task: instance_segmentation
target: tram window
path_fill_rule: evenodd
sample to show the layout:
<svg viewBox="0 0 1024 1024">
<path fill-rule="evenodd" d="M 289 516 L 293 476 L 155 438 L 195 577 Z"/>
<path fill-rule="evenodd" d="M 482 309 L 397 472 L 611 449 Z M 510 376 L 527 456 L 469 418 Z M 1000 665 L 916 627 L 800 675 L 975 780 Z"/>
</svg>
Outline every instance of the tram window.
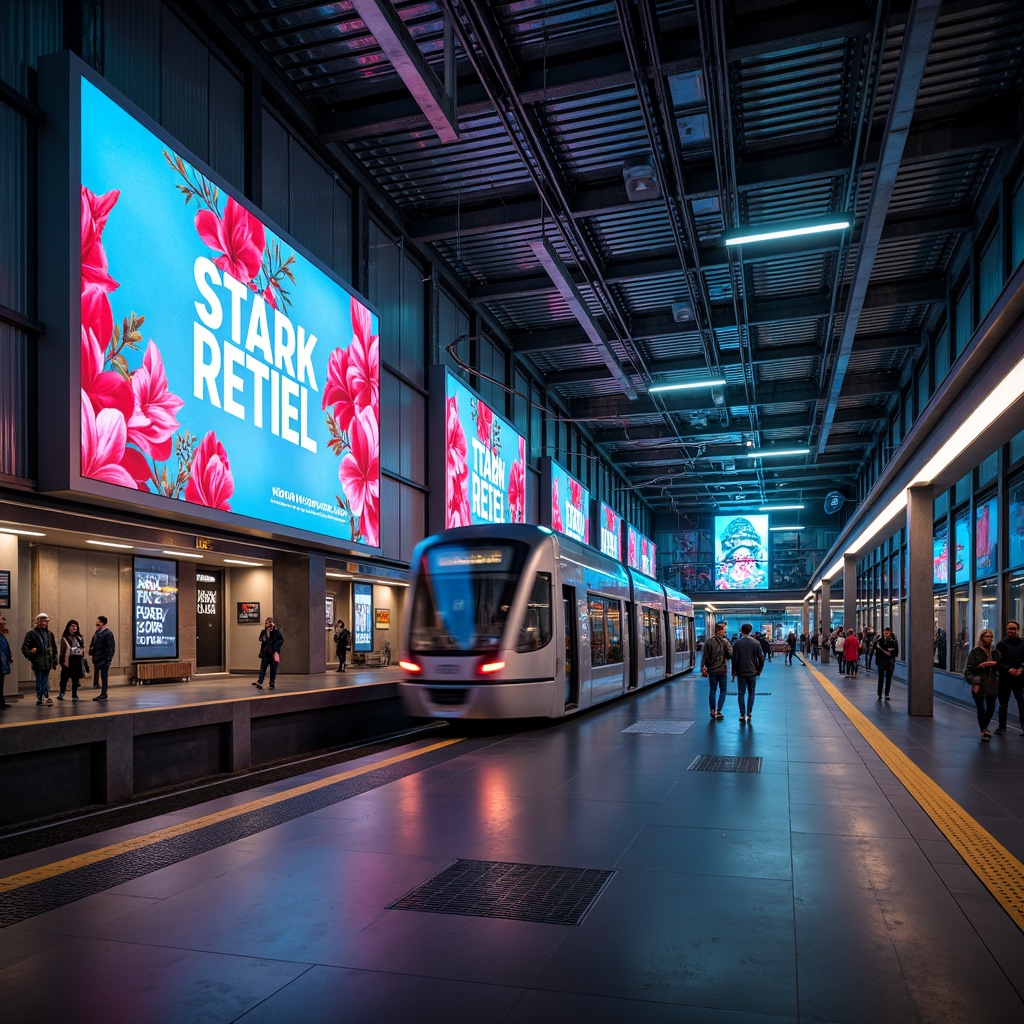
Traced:
<svg viewBox="0 0 1024 1024">
<path fill-rule="evenodd" d="M 658 611 L 645 608 L 643 612 L 643 635 L 645 658 L 663 657 L 663 651 L 661 629 L 661 618 Z"/>
<path fill-rule="evenodd" d="M 606 612 L 608 645 L 607 664 L 617 664 L 623 662 L 621 626 L 621 604 L 616 601 L 606 601 Z"/>
<path fill-rule="evenodd" d="M 516 649 L 520 652 L 527 652 L 539 649 L 549 643 L 552 637 L 551 596 L 551 575 L 544 573 L 538 573 L 535 578 L 528 602 Z"/>
<path fill-rule="evenodd" d="M 591 594 L 587 596 L 590 621 L 591 665 L 596 666 L 621 663 L 623 659 L 622 652 L 621 625 L 621 607 L 620 602 L 603 598 Z"/>
<path fill-rule="evenodd" d="M 674 650 L 677 652 L 686 652 L 688 648 L 687 643 L 686 621 L 684 617 L 675 613 L 673 617 L 674 641 Z"/>
</svg>

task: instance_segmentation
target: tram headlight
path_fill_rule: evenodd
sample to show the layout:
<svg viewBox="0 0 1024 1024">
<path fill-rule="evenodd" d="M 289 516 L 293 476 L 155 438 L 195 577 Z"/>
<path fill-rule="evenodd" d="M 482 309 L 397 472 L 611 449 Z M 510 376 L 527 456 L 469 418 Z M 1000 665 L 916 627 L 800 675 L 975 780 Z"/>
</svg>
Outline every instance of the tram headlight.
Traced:
<svg viewBox="0 0 1024 1024">
<path fill-rule="evenodd" d="M 478 667 L 478 674 L 483 675 L 490 675 L 502 671 L 505 667 L 506 663 L 502 660 L 497 661 L 491 660 L 483 660 Z"/>
<path fill-rule="evenodd" d="M 404 659 L 400 659 L 398 663 L 399 666 L 402 670 L 411 674 L 418 674 L 422 672 L 422 665 L 415 661 Z"/>
</svg>

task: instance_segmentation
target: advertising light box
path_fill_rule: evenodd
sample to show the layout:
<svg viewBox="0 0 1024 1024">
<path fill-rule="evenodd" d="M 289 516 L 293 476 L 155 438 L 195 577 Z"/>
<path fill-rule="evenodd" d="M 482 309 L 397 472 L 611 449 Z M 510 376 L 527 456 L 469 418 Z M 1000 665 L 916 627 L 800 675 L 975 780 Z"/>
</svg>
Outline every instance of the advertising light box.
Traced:
<svg viewBox="0 0 1024 1024">
<path fill-rule="evenodd" d="M 656 574 L 656 546 L 651 540 L 639 532 L 631 525 L 627 524 L 627 565 L 653 578 Z"/>
<path fill-rule="evenodd" d="M 715 516 L 715 590 L 743 590 L 768 589 L 769 582 L 768 565 L 768 515 L 750 515 Z"/>
<path fill-rule="evenodd" d="M 436 367 L 431 377 L 432 402 L 438 402 L 434 395 L 444 394 L 444 514 L 432 503 L 431 520 L 433 529 L 445 529 L 474 524 L 497 523 L 521 523 L 525 521 L 525 492 L 526 470 L 525 439 L 456 376 L 442 367 Z M 440 480 L 441 467 L 432 465 L 431 476 Z M 440 451 L 431 447 L 439 463 Z M 437 422 L 436 403 L 431 418 Z"/>
<path fill-rule="evenodd" d="M 560 465 L 549 457 L 542 460 L 542 493 L 550 495 L 547 515 L 542 511 L 542 525 L 550 526 L 553 530 L 586 544 L 590 544 L 590 491 Z"/>
<path fill-rule="evenodd" d="M 372 629 L 373 611 L 372 585 L 355 583 L 353 587 L 353 650 L 359 652 L 369 652 L 373 650 L 373 633 Z"/>
<path fill-rule="evenodd" d="M 69 392 L 74 395 L 69 433 L 76 453 L 68 474 L 68 488 L 183 516 L 301 533 L 379 547 L 380 358 L 378 314 L 267 219 L 124 100 L 114 98 L 106 85 L 63 54 L 67 66 L 46 64 L 45 78 L 63 83 L 43 90 L 50 114 L 66 91 L 66 136 L 80 238 L 62 240 L 47 209 L 53 197 L 41 200 L 41 228 L 50 254 L 72 244 L 71 289 L 77 297 L 67 309 L 71 339 Z M 56 128 L 47 131 L 44 150 L 50 158 Z"/>
<path fill-rule="evenodd" d="M 133 590 L 134 598 L 133 621 L 133 660 L 162 659 L 176 659 L 178 651 L 177 620 L 178 592 L 177 563 L 171 560 L 134 557 L 133 562 Z"/>
<path fill-rule="evenodd" d="M 622 555 L 622 533 L 623 519 L 603 502 L 598 502 L 598 526 L 601 552 L 621 561 Z"/>
</svg>

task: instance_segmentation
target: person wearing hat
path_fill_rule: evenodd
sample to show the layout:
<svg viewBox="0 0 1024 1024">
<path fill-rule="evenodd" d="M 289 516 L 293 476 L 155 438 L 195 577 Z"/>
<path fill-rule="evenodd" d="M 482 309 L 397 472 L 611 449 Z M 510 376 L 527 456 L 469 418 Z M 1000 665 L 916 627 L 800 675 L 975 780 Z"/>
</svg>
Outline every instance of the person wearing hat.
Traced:
<svg viewBox="0 0 1024 1024">
<path fill-rule="evenodd" d="M 54 706 L 49 693 L 49 673 L 58 663 L 58 655 L 55 637 L 48 627 L 50 615 L 40 612 L 36 617 L 34 627 L 26 633 L 22 646 L 22 653 L 29 661 L 35 675 L 37 700 L 37 705 Z"/>
</svg>

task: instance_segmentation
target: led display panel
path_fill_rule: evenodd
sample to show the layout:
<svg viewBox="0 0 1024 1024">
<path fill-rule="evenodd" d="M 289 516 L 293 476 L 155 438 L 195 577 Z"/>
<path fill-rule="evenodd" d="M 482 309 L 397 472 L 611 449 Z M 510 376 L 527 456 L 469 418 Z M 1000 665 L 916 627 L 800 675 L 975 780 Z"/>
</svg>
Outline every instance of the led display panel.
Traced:
<svg viewBox="0 0 1024 1024">
<path fill-rule="evenodd" d="M 971 529 L 970 512 L 966 510 L 956 516 L 954 524 L 955 557 L 954 568 L 954 584 L 968 583 L 970 579 Z"/>
<path fill-rule="evenodd" d="M 526 468 L 525 439 L 456 376 L 445 371 L 445 429 L 446 447 L 444 528 L 487 523 L 520 523 L 525 521 L 525 490 Z"/>
<path fill-rule="evenodd" d="M 982 578 L 994 574 L 998 566 L 998 503 L 996 497 L 975 506 L 975 563 L 977 578 Z"/>
<path fill-rule="evenodd" d="M 373 618 L 372 585 L 358 583 L 353 585 L 353 651 L 368 652 L 373 651 Z"/>
<path fill-rule="evenodd" d="M 157 659 L 176 659 L 178 654 L 177 617 L 178 591 L 177 563 L 171 560 L 135 557 L 133 561 L 133 659 L 137 661 Z"/>
<path fill-rule="evenodd" d="M 584 543 L 590 544 L 590 491 L 578 480 L 552 459 L 544 459 L 542 467 L 542 487 L 550 496 L 549 514 L 546 518 L 542 513 L 542 522 L 558 532 Z"/>
<path fill-rule="evenodd" d="M 68 488 L 181 516 L 313 535 L 379 548 L 380 359 L 378 314 L 258 211 L 99 79 L 73 64 L 67 82 L 67 141 L 80 221 L 80 243 L 71 272 L 77 299 L 67 311 L 74 343 L 68 385 L 74 397 L 69 431 L 76 441 Z M 44 226 L 44 245 L 54 244 L 52 226 Z"/>
<path fill-rule="evenodd" d="M 944 526 L 935 531 L 933 538 L 933 584 L 938 585 L 944 585 L 948 583 L 948 529 Z"/>
<path fill-rule="evenodd" d="M 642 534 L 631 525 L 627 524 L 627 555 L 626 564 L 653 578 L 656 574 L 656 546 L 651 540 Z"/>
<path fill-rule="evenodd" d="M 598 502 L 600 551 L 604 554 L 621 561 L 622 555 L 622 536 L 623 518 L 603 502 Z"/>
<path fill-rule="evenodd" d="M 768 561 L 768 515 L 749 515 L 715 516 L 715 590 L 743 590 L 768 589 L 769 584 Z"/>
</svg>

